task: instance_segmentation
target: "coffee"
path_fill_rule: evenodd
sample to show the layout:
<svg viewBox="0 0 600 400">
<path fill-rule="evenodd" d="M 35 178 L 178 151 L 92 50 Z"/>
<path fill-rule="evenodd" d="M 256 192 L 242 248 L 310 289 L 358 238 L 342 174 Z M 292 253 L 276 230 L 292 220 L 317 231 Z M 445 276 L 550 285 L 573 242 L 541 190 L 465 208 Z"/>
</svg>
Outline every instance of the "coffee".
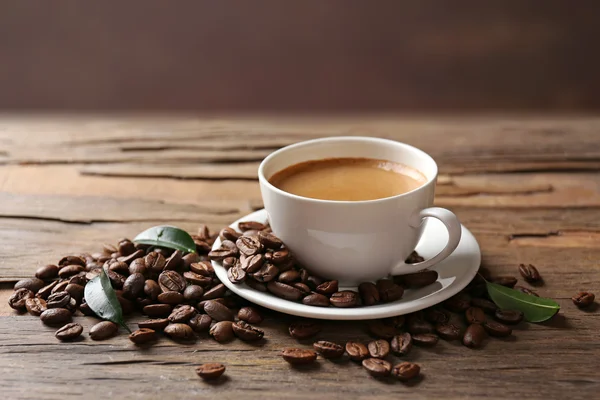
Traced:
<svg viewBox="0 0 600 400">
<path fill-rule="evenodd" d="M 274 174 L 269 180 L 272 185 L 286 192 L 304 197 L 324 200 L 345 201 L 360 201 L 380 199 L 394 196 L 411 191 L 423 185 L 427 180 L 423 174 L 415 169 L 399 163 L 383 160 L 364 158 L 329 158 L 331 159 L 313 160 L 299 163 L 286 168 Z"/>
</svg>

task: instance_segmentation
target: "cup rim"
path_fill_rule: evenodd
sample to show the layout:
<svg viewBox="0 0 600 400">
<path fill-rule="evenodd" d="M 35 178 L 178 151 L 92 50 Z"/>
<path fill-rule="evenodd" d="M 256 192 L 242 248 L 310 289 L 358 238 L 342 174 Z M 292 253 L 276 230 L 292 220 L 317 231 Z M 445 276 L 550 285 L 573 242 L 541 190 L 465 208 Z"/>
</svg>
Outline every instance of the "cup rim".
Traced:
<svg viewBox="0 0 600 400">
<path fill-rule="evenodd" d="M 261 161 L 258 170 L 259 183 L 278 194 L 284 196 L 297 200 L 302 201 L 323 204 L 354 204 L 358 205 L 367 204 L 375 204 L 379 202 L 384 202 L 405 197 L 424 189 L 436 181 L 439 170 L 436 162 L 428 153 L 414 146 L 401 142 L 389 139 L 375 137 L 361 136 L 335 136 L 331 137 L 319 138 L 300 142 L 285 146 L 271 153 Z M 403 147 L 411 151 L 418 153 L 429 161 L 433 166 L 433 174 L 424 184 L 408 192 L 402 193 L 394 196 L 377 199 L 356 201 L 316 199 L 297 195 L 284 191 L 271 184 L 263 173 L 266 166 L 272 159 L 287 151 L 323 142 L 342 141 L 353 141 L 366 141 L 391 144 L 390 145 Z"/>
</svg>

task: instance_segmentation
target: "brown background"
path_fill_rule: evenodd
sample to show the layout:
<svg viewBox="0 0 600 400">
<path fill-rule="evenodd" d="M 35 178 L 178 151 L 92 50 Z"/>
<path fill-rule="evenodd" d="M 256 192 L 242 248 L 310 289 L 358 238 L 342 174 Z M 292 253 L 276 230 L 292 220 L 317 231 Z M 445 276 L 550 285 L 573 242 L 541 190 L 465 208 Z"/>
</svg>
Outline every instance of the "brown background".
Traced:
<svg viewBox="0 0 600 400">
<path fill-rule="evenodd" d="M 484 110 L 535 111 L 594 111 L 600 109 L 600 57 L 598 51 L 600 3 L 596 1 L 326 1 L 160 1 L 5 1 L 0 4 L 0 109 L 116 110 L 289 111 L 347 111 L 364 110 L 421 111 L 480 111 Z"/>
</svg>

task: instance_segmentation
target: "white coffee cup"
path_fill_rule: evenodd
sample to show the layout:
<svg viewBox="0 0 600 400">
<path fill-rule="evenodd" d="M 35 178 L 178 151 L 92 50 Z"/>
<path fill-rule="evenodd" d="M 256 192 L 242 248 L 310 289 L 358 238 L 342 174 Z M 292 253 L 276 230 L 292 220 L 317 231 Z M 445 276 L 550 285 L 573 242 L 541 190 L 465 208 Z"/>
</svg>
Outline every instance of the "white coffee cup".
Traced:
<svg viewBox="0 0 600 400">
<path fill-rule="evenodd" d="M 288 146 L 274 152 L 265 158 L 260 165 L 258 174 L 263 202 L 274 234 L 283 240 L 299 262 L 311 272 L 326 279 L 337 279 L 342 285 L 351 286 L 367 281 L 373 281 L 391 275 L 399 275 L 416 272 L 430 267 L 448 257 L 458 245 L 461 237 L 461 224 L 455 215 L 447 209 L 432 207 L 438 169 L 434 160 L 426 153 L 409 145 L 386 139 L 367 137 L 333 137 L 306 141 Z M 427 179 L 425 184 L 409 192 L 386 198 L 364 201 L 336 201 L 307 198 L 285 192 L 272 185 L 269 180 L 275 173 L 297 163 L 313 160 L 344 157 L 355 157 L 387 160 L 404 164 L 421 172 Z M 424 220 L 428 217 L 437 218 L 445 225 L 449 234 L 448 242 L 441 252 L 429 259 L 415 264 L 406 264 L 405 260 L 415 248 L 424 230 Z"/>
</svg>

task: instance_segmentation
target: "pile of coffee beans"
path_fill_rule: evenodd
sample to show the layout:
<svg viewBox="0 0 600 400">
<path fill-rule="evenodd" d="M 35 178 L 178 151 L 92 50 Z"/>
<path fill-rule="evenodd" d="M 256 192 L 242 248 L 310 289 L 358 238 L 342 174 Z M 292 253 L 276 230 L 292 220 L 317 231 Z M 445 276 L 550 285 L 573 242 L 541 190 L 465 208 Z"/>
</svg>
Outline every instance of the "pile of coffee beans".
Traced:
<svg viewBox="0 0 600 400">
<path fill-rule="evenodd" d="M 228 279 L 235 284 L 245 283 L 253 289 L 263 292 L 269 292 L 278 297 L 292 301 L 301 302 L 306 305 L 320 307 L 337 307 L 342 308 L 366 306 L 395 301 L 401 299 L 406 288 L 416 288 L 430 285 L 437 281 L 438 275 L 436 271 L 425 271 L 378 281 L 361 283 L 358 287 L 358 292 L 350 290 L 339 290 L 338 280 L 326 280 L 312 274 L 298 263 L 282 241 L 273 234 L 269 226 L 256 221 L 240 222 L 238 226 L 241 233 L 229 227 L 222 229 L 219 234 L 221 241 L 221 247 L 208 253 L 209 259 L 221 262 L 228 272 Z M 413 252 L 406 262 L 413 263 L 423 261 L 422 257 Z"/>
</svg>

